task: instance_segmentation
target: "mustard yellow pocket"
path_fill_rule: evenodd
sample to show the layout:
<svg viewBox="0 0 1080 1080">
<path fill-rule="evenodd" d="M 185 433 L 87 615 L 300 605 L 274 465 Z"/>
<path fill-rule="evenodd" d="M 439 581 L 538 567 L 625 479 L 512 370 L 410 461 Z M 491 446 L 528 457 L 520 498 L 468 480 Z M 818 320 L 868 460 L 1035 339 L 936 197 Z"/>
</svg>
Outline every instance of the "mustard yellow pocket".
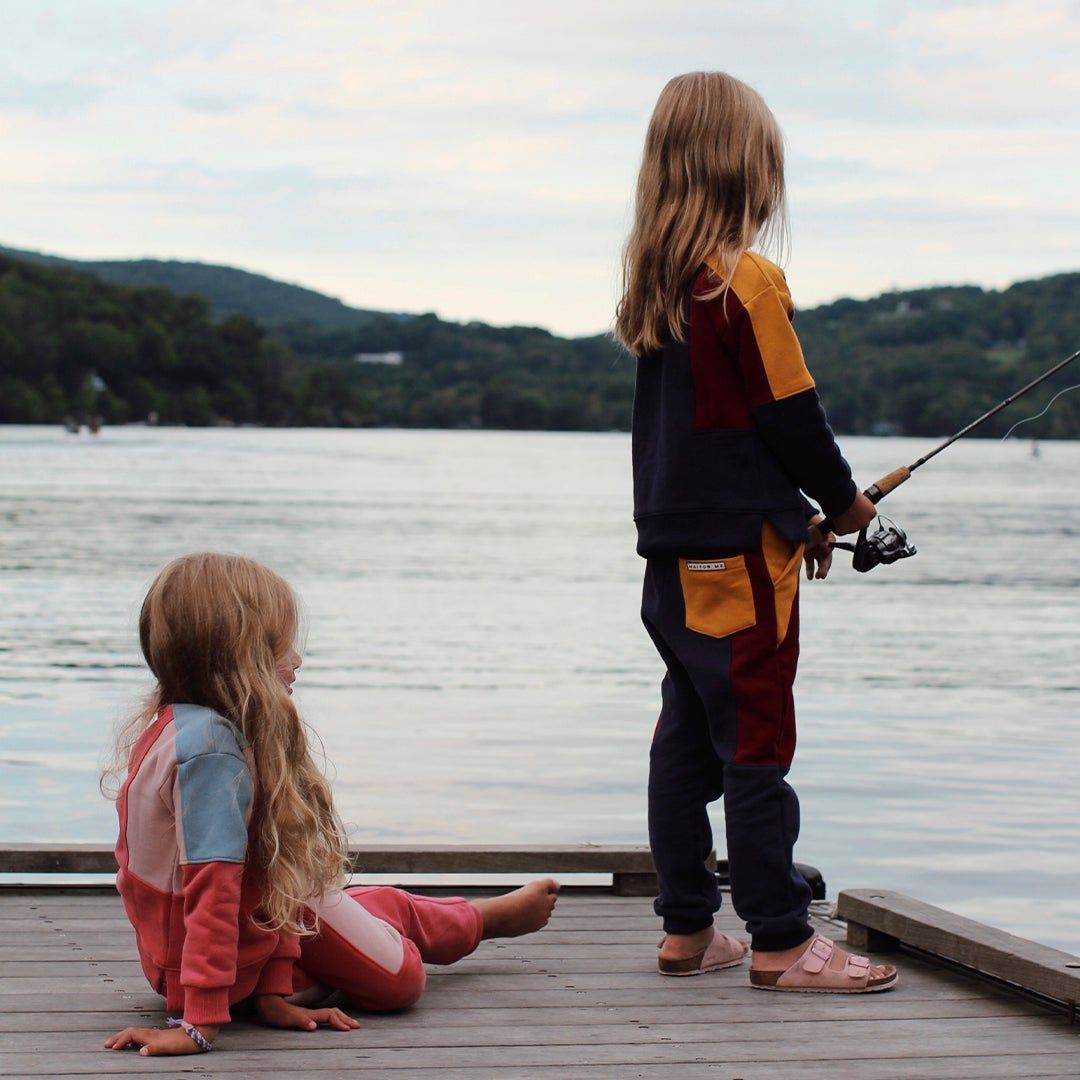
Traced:
<svg viewBox="0 0 1080 1080">
<path fill-rule="evenodd" d="M 801 568 L 805 545 L 793 543 L 782 536 L 770 523 L 766 522 L 762 533 L 762 548 L 774 592 L 778 647 L 786 637 L 794 602 L 798 592 Z"/>
<path fill-rule="evenodd" d="M 708 560 L 679 560 L 679 571 L 685 609 L 685 624 L 689 630 L 719 638 L 723 638 L 755 625 L 756 617 L 751 583 L 743 554 Z"/>
</svg>

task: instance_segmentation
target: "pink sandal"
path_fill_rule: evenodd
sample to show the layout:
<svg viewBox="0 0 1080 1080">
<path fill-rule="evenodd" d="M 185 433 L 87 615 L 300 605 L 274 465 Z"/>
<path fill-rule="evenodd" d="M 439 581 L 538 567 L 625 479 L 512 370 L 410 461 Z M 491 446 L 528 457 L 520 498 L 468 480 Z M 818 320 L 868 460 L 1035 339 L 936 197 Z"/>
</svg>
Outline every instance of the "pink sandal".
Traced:
<svg viewBox="0 0 1080 1080">
<path fill-rule="evenodd" d="M 744 960 L 748 952 L 747 945 L 719 931 L 715 931 L 713 939 L 705 949 L 691 957 L 677 960 L 658 958 L 658 970 L 661 975 L 682 977 L 699 975 L 709 971 L 720 970 L 736 966 Z"/>
<path fill-rule="evenodd" d="M 835 968 L 829 966 L 835 952 L 835 942 L 818 934 L 796 961 L 783 972 L 750 970 L 750 984 L 758 989 L 794 992 L 857 994 L 884 991 L 897 985 L 899 974 L 895 968 L 888 974 L 875 978 L 870 977 L 870 959 L 861 956 L 847 955 L 843 967 Z"/>
</svg>

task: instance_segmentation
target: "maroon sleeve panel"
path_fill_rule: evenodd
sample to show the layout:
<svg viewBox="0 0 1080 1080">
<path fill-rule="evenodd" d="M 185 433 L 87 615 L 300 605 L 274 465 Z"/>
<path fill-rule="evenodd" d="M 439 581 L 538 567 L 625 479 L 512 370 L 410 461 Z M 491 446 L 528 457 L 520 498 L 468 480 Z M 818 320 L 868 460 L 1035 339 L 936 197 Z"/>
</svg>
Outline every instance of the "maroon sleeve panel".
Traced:
<svg viewBox="0 0 1080 1080">
<path fill-rule="evenodd" d="M 741 312 L 742 306 L 733 293 L 708 301 L 694 299 L 710 289 L 712 284 L 708 271 L 703 271 L 695 281 L 691 296 L 688 338 L 694 393 L 695 431 L 747 429 L 753 426 L 744 379 L 733 353 L 727 316 Z"/>
</svg>

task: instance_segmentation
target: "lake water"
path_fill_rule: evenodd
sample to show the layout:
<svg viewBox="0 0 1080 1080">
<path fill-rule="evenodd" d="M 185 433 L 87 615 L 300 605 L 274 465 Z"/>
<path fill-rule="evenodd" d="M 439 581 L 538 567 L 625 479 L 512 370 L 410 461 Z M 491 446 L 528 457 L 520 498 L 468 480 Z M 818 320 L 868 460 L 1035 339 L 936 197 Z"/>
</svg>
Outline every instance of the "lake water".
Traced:
<svg viewBox="0 0 1080 1080">
<path fill-rule="evenodd" d="M 310 623 L 296 700 L 325 740 L 341 810 L 358 842 L 558 843 L 644 841 L 646 752 L 658 709 L 659 662 L 637 619 L 642 562 L 634 555 L 627 435 L 370 431 L 111 429 L 94 438 L 45 429 L 0 426 L 0 840 L 112 841 L 115 811 L 97 791 L 97 772 L 112 726 L 148 686 L 137 650 L 135 619 L 144 590 L 161 564 L 181 552 L 209 548 L 244 552 L 271 564 L 299 587 Z M 948 450 L 887 501 L 921 551 L 917 558 L 861 576 L 844 564 L 803 591 L 803 657 L 797 690 L 800 742 L 791 778 L 804 806 L 798 858 L 822 869 L 832 895 L 846 887 L 890 887 L 1059 947 L 1079 952 L 1080 619 L 1075 602 L 1080 575 L 1080 443 L 1044 443 L 1034 458 L 1028 443 L 969 441 Z M 849 438 L 841 441 L 863 484 L 926 451 L 922 440 Z"/>
</svg>

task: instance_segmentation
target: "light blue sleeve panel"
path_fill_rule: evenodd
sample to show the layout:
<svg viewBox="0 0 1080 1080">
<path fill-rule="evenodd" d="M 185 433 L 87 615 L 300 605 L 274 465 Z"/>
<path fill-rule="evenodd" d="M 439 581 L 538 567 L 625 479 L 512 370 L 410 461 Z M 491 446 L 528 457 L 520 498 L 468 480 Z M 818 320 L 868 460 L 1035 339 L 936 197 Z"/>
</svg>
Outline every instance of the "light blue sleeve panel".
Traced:
<svg viewBox="0 0 1080 1080">
<path fill-rule="evenodd" d="M 182 837 L 181 864 L 196 864 L 220 861 L 238 863 L 245 862 L 248 840 L 247 819 L 253 796 L 252 780 L 237 731 L 230 724 L 208 708 L 188 705 L 173 705 L 176 732 L 177 780 Z"/>
</svg>

